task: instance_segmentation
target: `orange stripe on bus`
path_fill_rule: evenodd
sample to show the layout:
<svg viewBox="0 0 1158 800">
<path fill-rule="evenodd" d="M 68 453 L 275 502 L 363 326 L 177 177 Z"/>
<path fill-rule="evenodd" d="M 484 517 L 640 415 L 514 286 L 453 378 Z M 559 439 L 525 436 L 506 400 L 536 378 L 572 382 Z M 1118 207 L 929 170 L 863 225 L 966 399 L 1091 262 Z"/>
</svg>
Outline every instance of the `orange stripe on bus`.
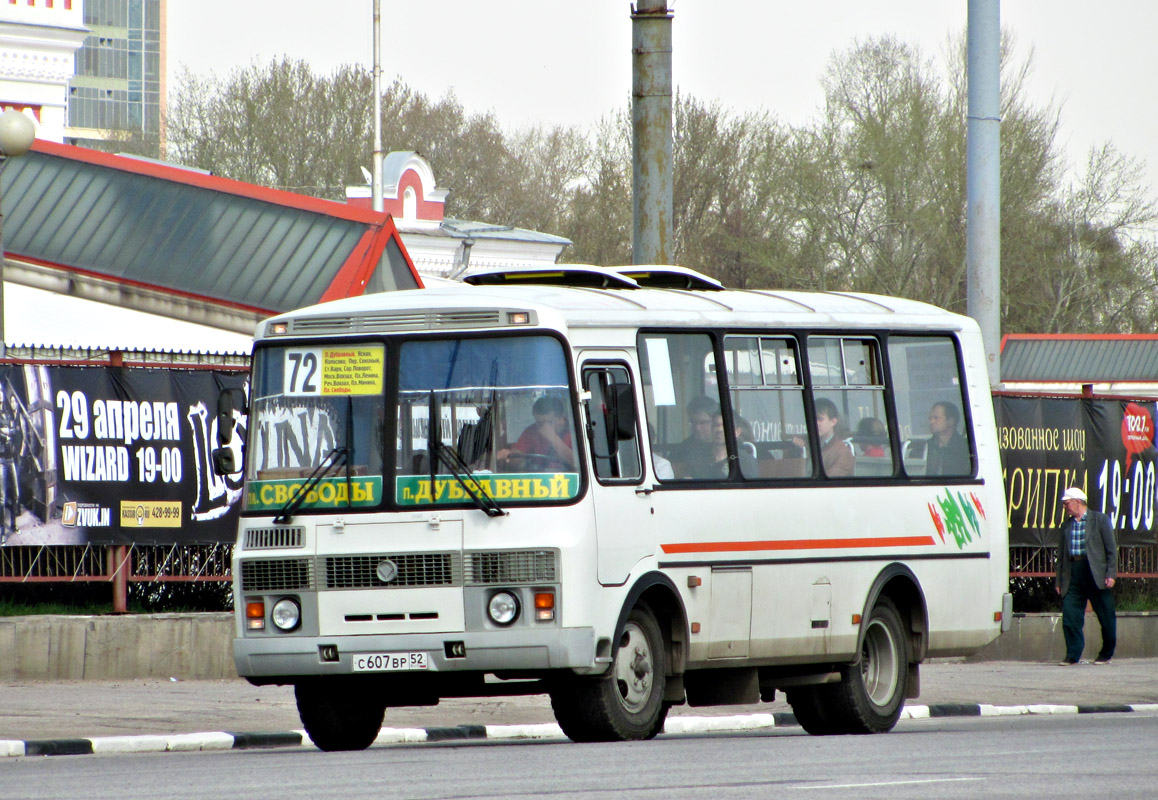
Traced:
<svg viewBox="0 0 1158 800">
<path fill-rule="evenodd" d="M 825 549 L 844 549 L 922 546 L 935 545 L 933 536 L 909 536 L 907 537 L 882 537 L 803 540 L 750 541 L 744 542 L 709 542 L 665 544 L 661 546 L 664 553 L 697 553 L 743 551 L 771 551 Z"/>
</svg>

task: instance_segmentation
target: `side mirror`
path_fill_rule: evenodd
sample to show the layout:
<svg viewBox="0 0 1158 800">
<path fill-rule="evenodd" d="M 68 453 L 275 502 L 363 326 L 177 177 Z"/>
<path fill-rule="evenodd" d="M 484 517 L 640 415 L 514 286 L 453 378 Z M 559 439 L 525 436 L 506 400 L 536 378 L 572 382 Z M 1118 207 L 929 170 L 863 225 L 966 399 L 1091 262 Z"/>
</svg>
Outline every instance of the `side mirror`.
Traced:
<svg viewBox="0 0 1158 800">
<path fill-rule="evenodd" d="M 231 443 L 234 420 L 233 416 L 235 409 L 244 415 L 248 412 L 245 395 L 241 388 L 222 389 L 217 402 L 217 436 L 219 447 L 225 448 Z"/>
<path fill-rule="evenodd" d="M 637 424 L 632 386 L 627 384 L 616 384 L 614 388 L 615 394 L 615 435 L 619 441 L 635 439 L 636 434 L 636 424 Z"/>
<path fill-rule="evenodd" d="M 215 473 L 219 475 L 236 474 L 239 470 L 236 463 L 235 453 L 231 448 L 224 446 L 213 450 L 212 457 Z"/>
</svg>

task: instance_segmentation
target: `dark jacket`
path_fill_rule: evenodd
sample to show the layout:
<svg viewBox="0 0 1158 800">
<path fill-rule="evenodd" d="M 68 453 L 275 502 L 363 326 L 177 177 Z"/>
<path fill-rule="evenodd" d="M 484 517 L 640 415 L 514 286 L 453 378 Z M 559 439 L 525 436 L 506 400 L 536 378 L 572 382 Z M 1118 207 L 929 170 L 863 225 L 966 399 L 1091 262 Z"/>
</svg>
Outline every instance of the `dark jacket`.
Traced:
<svg viewBox="0 0 1158 800">
<path fill-rule="evenodd" d="M 1085 516 L 1086 526 L 1086 555 L 1093 578 L 1098 588 L 1105 588 L 1105 578 L 1116 578 L 1117 549 L 1114 531 L 1106 514 L 1087 508 Z M 1069 550 L 1069 537 L 1075 520 L 1066 513 L 1066 519 L 1060 527 L 1057 542 L 1058 551 L 1056 562 L 1057 566 L 1055 580 L 1060 593 L 1064 596 L 1069 586 L 1071 560 Z"/>
<path fill-rule="evenodd" d="M 969 475 L 972 471 L 968 443 L 964 436 L 958 432 L 954 432 L 952 436 L 945 445 L 941 445 L 937 437 L 931 437 L 928 443 L 926 456 L 927 460 L 926 474 L 951 476 L 958 475 Z"/>
</svg>

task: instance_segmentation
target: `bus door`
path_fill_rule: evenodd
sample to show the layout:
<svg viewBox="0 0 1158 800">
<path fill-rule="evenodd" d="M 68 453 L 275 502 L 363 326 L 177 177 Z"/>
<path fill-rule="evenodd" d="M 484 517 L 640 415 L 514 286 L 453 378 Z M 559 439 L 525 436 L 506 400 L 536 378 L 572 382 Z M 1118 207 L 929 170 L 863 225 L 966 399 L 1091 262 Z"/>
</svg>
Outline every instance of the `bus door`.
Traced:
<svg viewBox="0 0 1158 800">
<path fill-rule="evenodd" d="M 607 352 L 600 352 L 598 359 L 584 360 L 581 366 L 587 434 L 594 479 L 590 487 L 594 505 L 598 557 L 598 580 L 603 584 L 622 584 L 638 561 L 655 552 L 657 542 L 650 501 L 646 493 L 637 492 L 643 476 L 639 432 L 640 416 L 635 398 L 635 386 L 627 361 L 609 361 Z"/>
</svg>

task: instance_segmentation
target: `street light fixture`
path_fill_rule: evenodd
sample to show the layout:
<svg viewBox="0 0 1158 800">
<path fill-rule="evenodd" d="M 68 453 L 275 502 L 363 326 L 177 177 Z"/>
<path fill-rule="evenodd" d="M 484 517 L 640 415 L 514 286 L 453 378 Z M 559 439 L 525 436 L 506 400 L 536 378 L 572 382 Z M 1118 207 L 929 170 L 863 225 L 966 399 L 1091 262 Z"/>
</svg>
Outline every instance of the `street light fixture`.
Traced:
<svg viewBox="0 0 1158 800">
<path fill-rule="evenodd" d="M 34 122 L 25 114 L 10 108 L 0 114 L 0 175 L 2 175 L 2 167 L 7 158 L 21 156 L 27 153 L 34 142 L 36 129 Z M 4 266 L 5 256 L 2 240 L 2 234 L 0 234 L 0 358 L 6 357 L 6 344 L 4 328 Z"/>
</svg>

